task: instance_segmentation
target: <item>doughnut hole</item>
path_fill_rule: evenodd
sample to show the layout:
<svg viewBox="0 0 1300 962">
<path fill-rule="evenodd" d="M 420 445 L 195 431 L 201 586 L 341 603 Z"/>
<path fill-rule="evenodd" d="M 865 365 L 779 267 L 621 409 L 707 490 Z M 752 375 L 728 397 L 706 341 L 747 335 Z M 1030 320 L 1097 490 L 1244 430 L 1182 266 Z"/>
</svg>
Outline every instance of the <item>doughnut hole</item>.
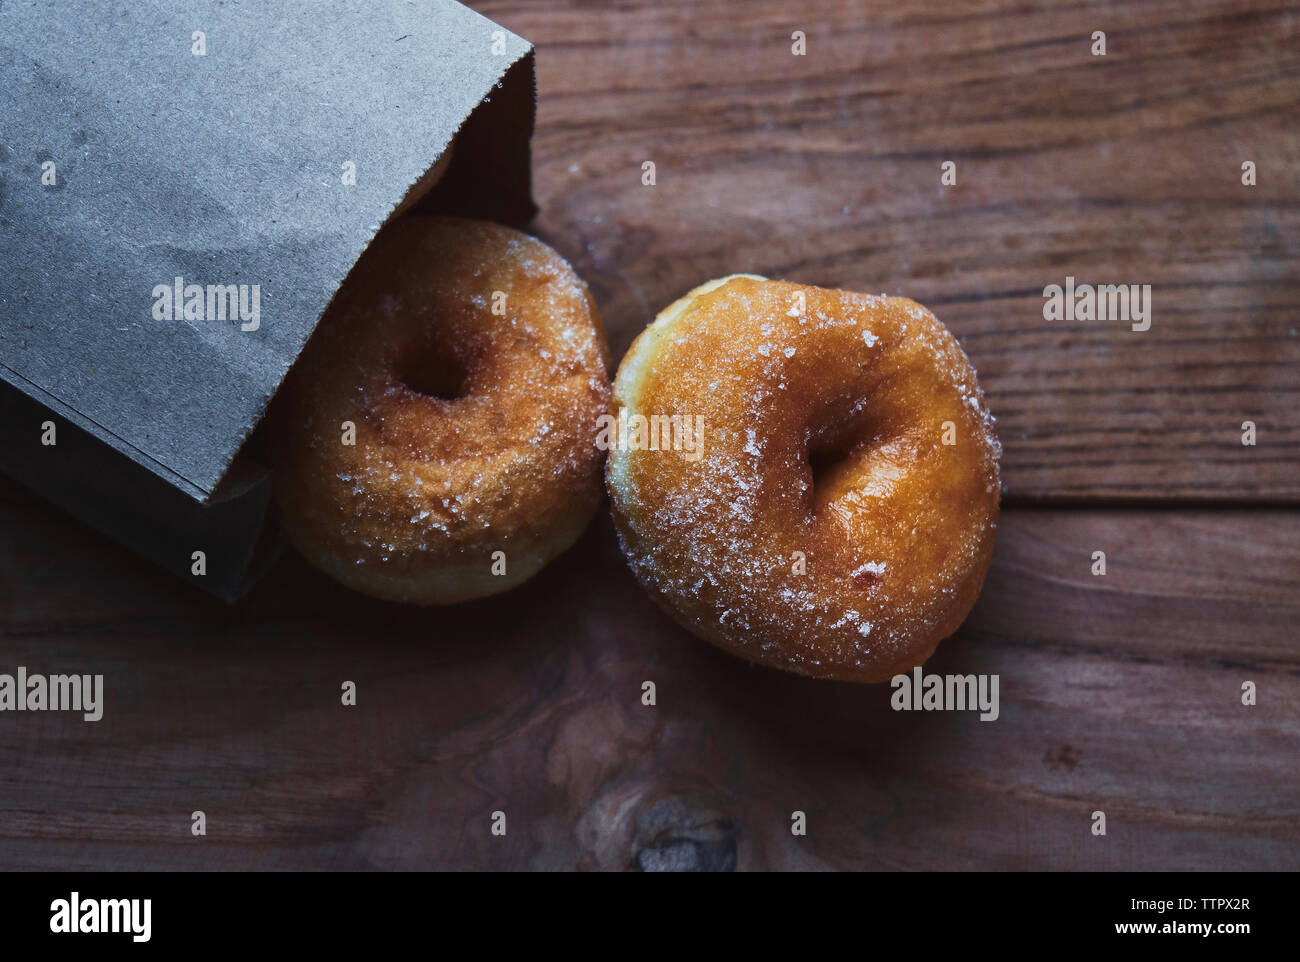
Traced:
<svg viewBox="0 0 1300 962">
<path fill-rule="evenodd" d="M 810 448 L 807 457 L 811 479 L 811 490 L 813 509 L 815 514 L 817 494 L 831 485 L 832 480 L 844 470 L 853 446 L 837 445 L 833 447 L 821 448 Z"/>
<path fill-rule="evenodd" d="M 882 433 L 884 426 L 868 396 L 868 403 L 839 399 L 819 407 L 810 419 L 804 456 L 807 463 L 810 483 L 807 500 L 808 512 L 814 519 L 822 515 L 828 505 L 856 485 L 862 474 L 863 461 L 870 458 L 872 449 L 886 441 Z"/>
<path fill-rule="evenodd" d="M 415 346 L 398 354 L 394 372 L 395 381 L 414 393 L 439 401 L 450 402 L 467 397 L 470 393 L 472 366 L 468 357 L 443 343 L 434 342 Z"/>
</svg>

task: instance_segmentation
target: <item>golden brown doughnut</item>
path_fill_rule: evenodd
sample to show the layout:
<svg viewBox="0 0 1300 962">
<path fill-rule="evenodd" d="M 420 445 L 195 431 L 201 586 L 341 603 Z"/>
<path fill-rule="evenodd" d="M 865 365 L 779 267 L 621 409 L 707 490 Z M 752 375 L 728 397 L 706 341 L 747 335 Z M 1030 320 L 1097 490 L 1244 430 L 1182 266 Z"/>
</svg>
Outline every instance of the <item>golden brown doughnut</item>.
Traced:
<svg viewBox="0 0 1300 962">
<path fill-rule="evenodd" d="M 452 218 L 406 217 L 384 228 L 354 268 L 302 354 L 272 414 L 270 429 L 276 500 L 285 531 L 308 560 L 351 588 L 386 599 L 442 605 L 504 591 L 524 581 L 575 541 L 600 504 L 602 452 L 595 447 L 596 421 L 609 407 L 608 350 L 596 308 L 585 285 L 555 251 L 531 237 L 495 224 Z M 347 421 L 354 425 L 355 444 L 346 444 Z"/>
<path fill-rule="evenodd" d="M 954 338 L 927 309 L 908 299 L 850 293 L 738 275 L 705 283 L 662 311 L 634 343 L 618 369 L 613 394 L 622 432 L 611 443 L 606 475 L 617 530 L 632 571 L 660 605 L 686 629 L 738 656 L 805 675 L 863 682 L 884 681 L 921 663 L 959 626 L 979 594 L 990 560 L 998 514 L 1000 444 L 972 367 Z M 665 444 L 664 415 L 703 425 L 703 445 L 692 452 L 689 431 Z M 645 426 L 653 415 L 661 417 L 658 446 Z"/>
</svg>

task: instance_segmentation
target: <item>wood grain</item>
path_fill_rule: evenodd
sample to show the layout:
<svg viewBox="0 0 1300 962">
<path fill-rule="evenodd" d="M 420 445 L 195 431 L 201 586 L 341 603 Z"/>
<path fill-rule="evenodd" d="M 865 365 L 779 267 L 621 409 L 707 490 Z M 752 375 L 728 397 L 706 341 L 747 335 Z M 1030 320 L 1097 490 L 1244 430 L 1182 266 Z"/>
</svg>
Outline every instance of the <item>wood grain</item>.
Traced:
<svg viewBox="0 0 1300 962">
<path fill-rule="evenodd" d="M 0 504 L 4 669 L 104 672 L 108 707 L 98 724 L 49 713 L 0 716 L 0 867 L 123 868 L 795 868 L 1300 869 L 1300 658 L 1293 629 L 1300 612 L 1300 513 L 1268 511 L 1019 510 L 1007 513 L 982 601 L 958 636 L 942 644 L 928 671 L 1000 674 L 1001 717 L 990 723 L 962 713 L 892 712 L 889 687 L 816 682 L 744 664 L 684 634 L 656 610 L 626 571 L 604 517 L 570 553 L 508 598 L 432 611 L 384 605 L 341 590 L 289 556 L 243 605 L 228 609 L 11 491 Z M 189 836 L 191 811 L 207 812 L 209 836 Z M 358 707 L 339 705 L 343 680 L 358 683 Z M 790 835 L 792 811 L 808 813 L 808 837 Z M 1090 813 L 1107 812 L 1108 836 L 1090 835 Z M 1090 575 L 1092 551 L 1107 551 L 1108 575 Z M 489 834 L 491 812 L 507 813 L 507 837 Z M 1240 705 L 1242 681 L 1257 683 L 1258 706 Z M 657 683 L 657 706 L 640 704 L 643 681 Z"/>
<path fill-rule="evenodd" d="M 745 270 L 820 285 L 907 295 L 931 307 L 959 337 L 979 372 L 1006 443 L 1006 488 L 1011 501 L 1186 500 L 1300 501 L 1300 432 L 1294 414 L 1300 395 L 1300 41 L 1294 4 L 1253 0 L 1024 5 L 988 0 L 895 4 L 847 2 L 603 4 L 494 0 L 475 7 L 537 44 L 539 103 L 534 149 L 539 231 L 593 284 L 618 356 L 659 309 L 704 279 Z M 1044 321 L 1042 290 L 1070 276 L 1091 284 L 1151 284 L 1151 330 L 1135 334 L 1124 321 Z M 940 163 L 957 163 L 957 187 L 940 186 Z M 1089 53 L 1093 30 L 1107 31 L 1107 56 Z M 1242 421 L 1258 424 L 1258 446 L 1241 445 Z M 1258 186 L 1240 184 L 1244 160 L 1257 163 Z M 807 56 L 790 53 L 793 30 L 807 33 Z M 656 186 L 641 186 L 641 164 L 656 163 Z"/>
</svg>

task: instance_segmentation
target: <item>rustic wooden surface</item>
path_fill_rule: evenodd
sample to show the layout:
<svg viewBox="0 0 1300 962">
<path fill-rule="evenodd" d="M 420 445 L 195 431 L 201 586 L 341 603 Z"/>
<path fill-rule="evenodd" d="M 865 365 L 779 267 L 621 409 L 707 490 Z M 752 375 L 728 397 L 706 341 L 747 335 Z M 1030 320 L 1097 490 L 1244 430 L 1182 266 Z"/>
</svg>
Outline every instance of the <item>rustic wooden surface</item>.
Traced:
<svg viewBox="0 0 1300 962">
<path fill-rule="evenodd" d="M 108 698 L 104 719 L 94 725 L 54 712 L 0 718 L 0 861 L 9 867 L 126 868 L 624 868 L 641 863 L 753 868 L 1300 868 L 1300 660 L 1294 627 L 1300 615 L 1300 514 L 1290 511 L 1009 510 L 983 598 L 959 635 L 942 646 L 927 670 L 1000 674 L 1001 718 L 990 723 L 966 714 L 892 712 L 889 687 L 817 682 L 747 665 L 672 628 L 626 573 L 605 518 L 570 553 L 511 596 L 442 610 L 403 609 L 344 592 L 291 556 L 242 605 L 227 609 L 7 488 L 1 502 L 5 663 L 105 673 Z M 338 704 L 343 679 L 358 683 L 357 708 Z M 190 837 L 189 814 L 207 812 L 209 836 Z M 1108 551 L 1108 575 L 1090 575 L 1091 551 Z M 808 813 L 808 837 L 789 834 L 793 810 Z M 507 812 L 507 837 L 488 834 L 494 810 Z M 1258 684 L 1258 706 L 1239 704 L 1242 681 Z M 1108 836 L 1091 836 L 1089 815 L 1107 812 Z M 642 681 L 656 681 L 658 705 L 641 705 Z"/>
<path fill-rule="evenodd" d="M 960 338 L 982 377 L 1006 444 L 1005 483 L 1011 500 L 1300 500 L 1300 155 L 1300 12 L 1289 2 L 1166 0 L 1138 3 L 1021 5 L 998 0 L 914 3 L 726 3 L 619 5 L 494 0 L 477 8 L 538 44 L 539 97 L 535 160 L 540 232 L 593 284 L 619 353 L 659 309 L 704 279 L 744 271 L 822 285 L 910 296 L 932 308 Z M 1137 334 L 1121 321 L 1044 322 L 1042 289 L 1069 275 L 1081 282 L 1153 285 L 1152 328 Z M 1262 442 L 1243 449 L 1239 427 L 1256 420 Z M 957 164 L 958 186 L 940 187 L 940 163 Z M 1089 53 L 1093 30 L 1107 31 L 1107 56 Z M 1258 186 L 1240 184 L 1244 160 L 1257 163 Z M 656 187 L 641 187 L 641 164 L 656 163 Z M 807 55 L 791 55 L 792 31 L 807 34 Z"/>
<path fill-rule="evenodd" d="M 739 270 L 917 297 L 950 325 L 976 363 L 1006 443 L 1007 505 L 982 601 L 928 670 L 1001 675 L 1001 717 L 891 711 L 888 687 L 814 682 L 743 664 L 678 631 L 634 585 L 603 517 L 572 551 L 508 598 L 439 610 L 404 609 L 349 594 L 288 555 L 243 603 L 229 608 L 162 573 L 0 481 L 0 670 L 104 672 L 106 716 L 94 725 L 55 712 L 0 716 L 0 868 L 70 868 L 1300 868 L 1300 489 L 1297 141 L 1300 60 L 1295 11 L 1281 4 L 1177 2 L 1026 7 L 988 2 L 620 5 L 502 1 L 478 8 L 538 44 L 537 229 L 592 282 L 618 354 L 659 307 L 702 279 Z M 1120 322 L 1043 322 L 1041 289 L 1069 274 L 1094 283 L 1152 283 L 1153 328 L 1139 335 Z M 939 187 L 939 162 L 957 161 L 958 188 Z M 1091 30 L 1108 31 L 1108 57 L 1088 55 Z M 1258 163 L 1259 186 L 1239 185 L 1243 159 Z M 1256 448 L 1239 444 L 1243 419 L 1260 425 Z M 343 680 L 358 683 L 358 707 L 338 704 Z M 791 811 L 808 813 L 808 837 L 790 835 Z M 208 814 L 207 838 L 189 835 L 194 809 Z M 789 54 L 794 29 L 808 33 L 808 56 Z M 489 834 L 492 811 L 507 812 L 508 836 Z M 1094 810 L 1107 812 L 1108 836 L 1090 835 Z M 656 161 L 657 186 L 640 185 L 642 161 Z M 640 704 L 642 681 L 656 681 L 658 705 Z M 1258 705 L 1240 705 L 1241 683 L 1258 685 Z M 1089 573 L 1094 550 L 1107 552 L 1108 574 Z"/>
</svg>

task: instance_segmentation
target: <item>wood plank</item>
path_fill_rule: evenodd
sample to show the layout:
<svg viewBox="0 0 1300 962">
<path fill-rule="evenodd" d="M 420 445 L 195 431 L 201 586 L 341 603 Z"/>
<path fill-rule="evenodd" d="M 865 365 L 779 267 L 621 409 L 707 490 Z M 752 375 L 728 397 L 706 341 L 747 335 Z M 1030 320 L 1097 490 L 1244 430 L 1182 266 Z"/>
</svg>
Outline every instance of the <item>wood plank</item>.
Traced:
<svg viewBox="0 0 1300 962">
<path fill-rule="evenodd" d="M 654 608 L 626 570 L 604 517 L 567 556 L 507 598 L 433 611 L 380 604 L 339 589 L 289 555 L 244 604 L 230 609 L 140 562 L 11 488 L 0 487 L 0 670 L 103 672 L 107 693 L 104 720 L 91 724 L 52 712 L 0 716 L 0 868 L 625 868 L 635 864 L 759 868 L 1300 869 L 1300 659 L 1294 626 L 1300 613 L 1300 513 L 1264 510 L 1192 511 L 1021 509 L 1004 513 L 994 565 L 980 603 L 958 636 L 943 644 L 927 670 L 1000 675 L 1000 718 L 985 723 L 966 713 L 891 711 L 889 688 L 809 681 L 745 664 L 685 635 Z M 338 688 L 346 678 L 358 683 L 359 706 L 342 708 Z M 207 812 L 209 836 L 190 837 L 189 814 Z M 808 837 L 790 835 L 791 811 L 808 813 Z M 1092 811 L 1107 812 L 1108 836 L 1089 834 Z M 1257 683 L 1258 706 L 1240 705 L 1242 681 Z M 507 812 L 506 838 L 488 832 L 494 810 Z M 1108 574 L 1090 574 L 1092 551 L 1107 551 Z M 642 681 L 656 681 L 658 705 L 640 704 Z"/>
<path fill-rule="evenodd" d="M 853 2 L 641 5 L 491 0 L 475 7 L 537 43 L 539 87 L 534 179 L 542 211 L 535 228 L 593 284 L 618 357 L 657 310 L 703 279 L 745 270 L 820 285 L 908 295 L 930 306 L 958 335 L 979 371 L 1006 444 L 1006 491 L 1011 500 L 1240 500 L 1300 503 L 1300 430 L 1293 415 L 1300 395 L 1300 237 L 1296 158 L 1300 155 L 1300 45 L 1294 8 L 1281 0 L 1162 0 L 1094 9 L 1074 3 L 1010 7 L 995 0 L 935 0 L 894 6 Z M 1123 321 L 1045 321 L 1043 290 L 1070 275 L 1085 284 L 1152 284 L 1151 330 L 1137 334 Z M 957 163 L 957 187 L 939 186 L 940 163 Z M 790 36 L 798 28 L 807 33 L 807 56 L 792 56 Z M 1092 57 L 1090 34 L 1107 31 L 1108 54 Z M 1258 186 L 1240 184 L 1244 160 L 1258 164 Z M 1244 420 L 1257 423 L 1257 446 L 1240 444 Z M 657 185 L 641 186 L 641 164 L 656 163 Z"/>
</svg>

